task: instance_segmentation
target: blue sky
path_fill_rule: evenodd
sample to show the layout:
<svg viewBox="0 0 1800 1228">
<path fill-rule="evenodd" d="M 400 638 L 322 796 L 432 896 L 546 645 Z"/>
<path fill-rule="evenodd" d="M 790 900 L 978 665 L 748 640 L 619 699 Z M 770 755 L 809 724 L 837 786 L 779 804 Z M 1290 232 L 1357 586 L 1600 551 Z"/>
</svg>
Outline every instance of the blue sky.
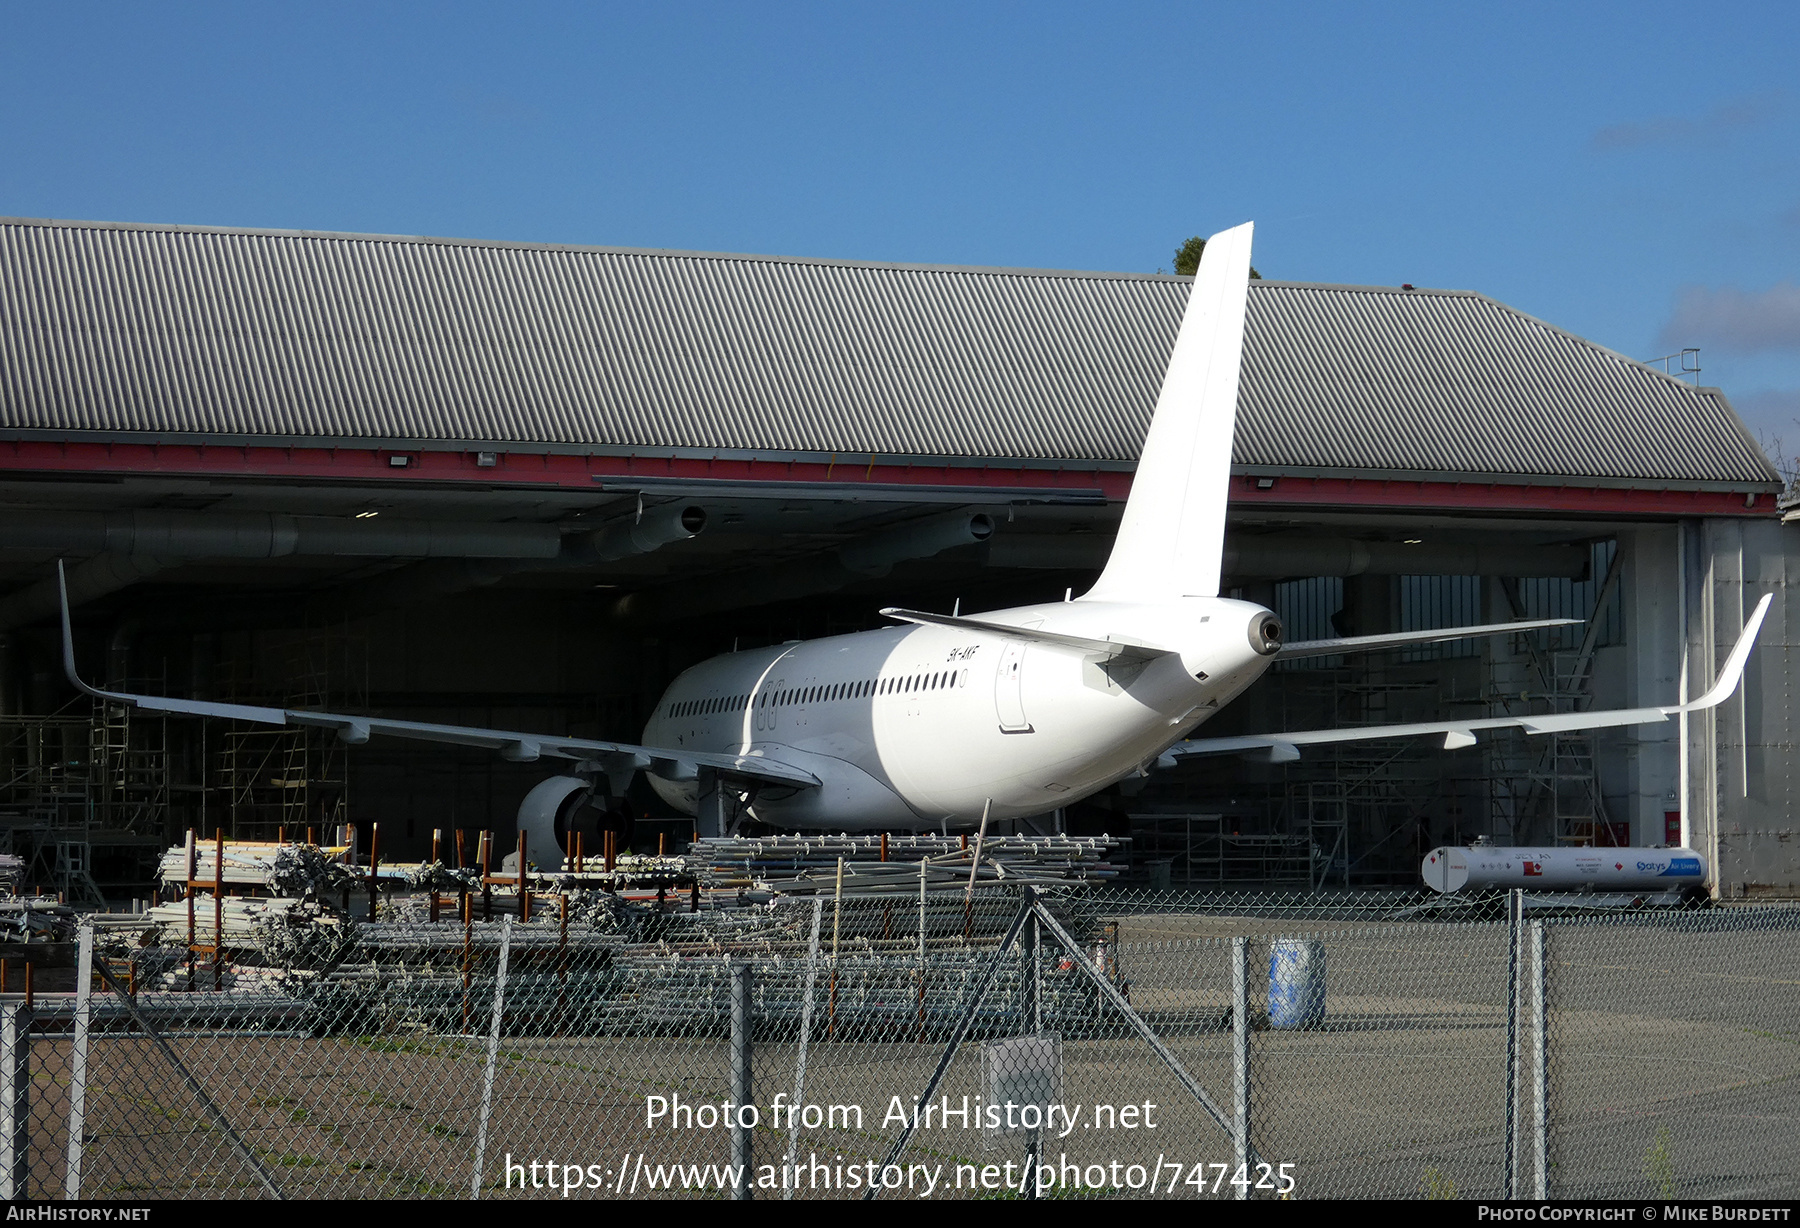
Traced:
<svg viewBox="0 0 1800 1228">
<path fill-rule="evenodd" d="M 1167 268 L 1179 240 L 1254 218 L 1265 277 L 1475 289 L 1639 359 L 1697 344 L 1705 383 L 1722 385 L 1755 430 L 1800 449 L 1800 5 L 1087 4 L 706 4 L 6 5 L 0 45 L 0 215 L 398 233 L 921 262 L 1144 271 Z"/>
</svg>

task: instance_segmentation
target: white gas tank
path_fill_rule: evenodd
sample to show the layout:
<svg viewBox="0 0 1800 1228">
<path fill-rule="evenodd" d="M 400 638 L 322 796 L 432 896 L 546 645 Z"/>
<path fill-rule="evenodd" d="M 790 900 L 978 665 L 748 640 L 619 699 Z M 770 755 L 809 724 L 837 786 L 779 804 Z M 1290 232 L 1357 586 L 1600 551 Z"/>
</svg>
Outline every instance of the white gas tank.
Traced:
<svg viewBox="0 0 1800 1228">
<path fill-rule="evenodd" d="M 1431 850 L 1421 863 L 1421 876 L 1427 887 L 1444 894 L 1465 890 L 1520 888 L 1553 891 L 1673 891 L 1707 884 L 1707 865 L 1700 853 L 1684 848 L 1513 847 L 1493 845 L 1476 845 L 1467 847 L 1442 847 Z"/>
</svg>

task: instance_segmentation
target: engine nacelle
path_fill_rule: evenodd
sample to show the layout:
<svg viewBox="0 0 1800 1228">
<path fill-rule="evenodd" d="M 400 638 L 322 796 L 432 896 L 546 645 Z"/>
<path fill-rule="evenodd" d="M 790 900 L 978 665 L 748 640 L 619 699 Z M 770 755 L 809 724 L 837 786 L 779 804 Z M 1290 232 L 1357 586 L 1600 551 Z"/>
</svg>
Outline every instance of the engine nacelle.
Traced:
<svg viewBox="0 0 1800 1228">
<path fill-rule="evenodd" d="M 527 837 L 527 857 L 541 869 L 560 869 L 565 836 L 574 826 L 578 812 L 590 799 L 590 784 L 586 781 L 572 776 L 554 776 L 542 781 L 530 790 L 520 804 L 517 816 L 518 830 Z"/>
</svg>

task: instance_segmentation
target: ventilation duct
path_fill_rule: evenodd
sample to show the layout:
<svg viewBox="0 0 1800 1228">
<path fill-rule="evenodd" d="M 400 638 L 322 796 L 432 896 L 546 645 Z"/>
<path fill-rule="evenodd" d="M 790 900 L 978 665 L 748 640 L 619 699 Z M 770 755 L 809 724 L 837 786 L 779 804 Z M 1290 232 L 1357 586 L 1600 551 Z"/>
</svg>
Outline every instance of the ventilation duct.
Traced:
<svg viewBox="0 0 1800 1228">
<path fill-rule="evenodd" d="M 994 522 L 987 514 L 962 512 L 897 527 L 848 544 L 831 553 L 758 570 L 711 576 L 625 596 L 614 607 L 615 617 L 635 621 L 658 621 L 696 617 L 721 611 L 762 605 L 838 590 L 865 579 L 884 575 L 898 562 L 932 557 L 946 550 L 986 541 L 994 532 Z"/>
</svg>

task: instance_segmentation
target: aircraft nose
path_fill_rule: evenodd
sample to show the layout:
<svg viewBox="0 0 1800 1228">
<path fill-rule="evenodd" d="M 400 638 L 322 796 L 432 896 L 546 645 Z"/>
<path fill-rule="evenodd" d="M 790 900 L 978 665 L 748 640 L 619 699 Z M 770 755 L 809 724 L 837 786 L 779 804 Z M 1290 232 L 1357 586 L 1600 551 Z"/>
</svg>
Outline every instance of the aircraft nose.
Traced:
<svg viewBox="0 0 1800 1228">
<path fill-rule="evenodd" d="M 1279 652 L 1283 643 L 1283 628 L 1280 618 L 1271 611 L 1260 610 L 1250 618 L 1247 629 L 1248 639 L 1251 647 L 1260 656 L 1269 657 Z"/>
</svg>

